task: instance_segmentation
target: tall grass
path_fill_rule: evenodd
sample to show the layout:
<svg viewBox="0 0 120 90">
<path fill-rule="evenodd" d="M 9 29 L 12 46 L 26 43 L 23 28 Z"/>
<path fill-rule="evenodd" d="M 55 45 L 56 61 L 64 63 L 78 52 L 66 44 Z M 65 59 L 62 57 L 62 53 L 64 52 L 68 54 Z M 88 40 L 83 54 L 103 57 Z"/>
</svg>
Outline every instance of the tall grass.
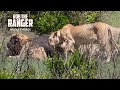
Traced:
<svg viewBox="0 0 120 90">
<path fill-rule="evenodd" d="M 45 64 L 51 73 L 53 77 L 53 78 L 58 79 L 93 79 L 97 78 L 97 61 L 93 60 L 94 59 L 90 60 L 87 56 L 86 58 L 85 55 L 80 54 L 79 51 L 75 51 L 67 60 L 65 60 L 60 57 L 60 58 L 55 56 L 51 59 L 48 58 L 45 62 Z"/>
</svg>

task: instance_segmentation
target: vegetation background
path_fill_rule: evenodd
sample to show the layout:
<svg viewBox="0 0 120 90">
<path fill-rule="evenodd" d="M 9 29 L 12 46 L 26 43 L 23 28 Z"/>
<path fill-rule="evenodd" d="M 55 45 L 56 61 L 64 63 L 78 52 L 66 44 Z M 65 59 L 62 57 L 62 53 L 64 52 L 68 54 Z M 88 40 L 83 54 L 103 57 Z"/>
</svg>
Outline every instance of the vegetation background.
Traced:
<svg viewBox="0 0 120 90">
<path fill-rule="evenodd" d="M 109 63 L 98 62 L 93 59 L 91 59 L 77 52 L 73 53 L 69 59 L 65 61 L 55 55 L 53 58 L 48 58 L 42 61 L 38 61 L 30 58 L 28 59 L 22 59 L 14 57 L 11 58 L 5 57 L 5 50 L 6 52 L 5 46 L 9 39 L 11 34 L 16 33 L 21 33 L 21 32 L 31 37 L 33 37 L 37 34 L 50 34 L 50 33 L 62 28 L 64 25 L 70 23 L 74 25 L 79 25 L 87 23 L 91 23 L 95 22 L 100 21 L 110 24 L 111 26 L 120 27 L 120 19 L 119 21 L 120 15 L 120 11 L 1 11 L 0 14 L 0 79 L 104 79 L 119 78 L 120 71 L 119 68 L 120 67 L 119 56 L 116 61 L 117 62 L 112 61 Z M 14 32 L 10 31 L 7 27 L 7 19 L 12 17 L 13 14 L 17 14 L 18 13 L 22 13 L 26 14 L 26 13 L 30 16 L 28 17 L 34 19 L 34 24 L 31 32 L 22 32 L 24 31 L 18 32 Z"/>
</svg>

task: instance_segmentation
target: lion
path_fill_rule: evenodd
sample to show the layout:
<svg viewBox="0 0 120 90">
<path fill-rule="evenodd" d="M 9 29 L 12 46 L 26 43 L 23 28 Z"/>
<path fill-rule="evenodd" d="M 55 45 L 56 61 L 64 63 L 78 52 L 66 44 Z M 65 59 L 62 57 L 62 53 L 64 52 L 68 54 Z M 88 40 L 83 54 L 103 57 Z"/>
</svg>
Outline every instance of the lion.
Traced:
<svg viewBox="0 0 120 90">
<path fill-rule="evenodd" d="M 74 42 L 70 39 L 66 39 L 65 42 L 64 40 L 62 44 L 60 44 L 61 49 L 62 49 L 66 59 L 68 58 L 68 52 L 70 55 L 73 51 L 74 53 L 74 46 L 75 42 Z"/>
<path fill-rule="evenodd" d="M 23 46 L 21 50 L 19 55 L 14 56 L 10 56 L 8 57 L 20 59 L 31 58 L 38 60 L 43 60 L 48 57 L 47 56 L 47 55 L 44 48 L 39 46 L 31 46 L 31 44 L 32 43 L 28 42 L 24 45 Z"/>
<path fill-rule="evenodd" d="M 38 59 L 40 59 L 40 60 L 49 56 L 49 57 L 53 57 L 54 55 L 54 48 L 48 44 L 48 41 L 49 35 L 45 34 L 32 38 L 30 38 L 26 35 L 22 34 L 16 34 L 12 35 L 8 43 L 7 44 L 8 51 L 7 52 L 6 56 L 16 56 L 21 58 L 26 56 Z M 57 53 L 58 55 L 62 54 L 62 52 L 59 48 L 55 48 L 57 49 Z M 39 53 L 36 53 L 37 52 Z"/>
<path fill-rule="evenodd" d="M 26 42 L 30 41 L 30 38 L 27 36 L 23 34 L 13 34 L 10 39 L 10 40 L 7 44 L 8 51 L 7 52 L 7 56 L 14 56 L 19 55 L 21 50 L 24 44 L 25 46 Z"/>
<path fill-rule="evenodd" d="M 52 45 L 56 46 L 61 43 L 63 43 L 63 40 L 66 39 L 67 39 L 67 37 L 72 40 L 74 44 L 75 41 L 75 45 L 74 45 L 76 49 L 78 49 L 80 45 L 84 45 L 88 44 L 86 45 L 93 44 L 97 44 L 101 46 L 99 47 L 103 50 L 107 51 L 108 55 L 107 62 L 109 62 L 111 57 L 110 51 L 111 53 L 111 48 L 116 47 L 111 43 L 110 42 L 109 38 L 110 40 L 110 38 L 108 34 L 108 30 L 111 30 L 111 33 L 114 41 L 117 43 L 120 33 L 120 29 L 118 28 L 113 27 L 105 23 L 101 22 L 96 22 L 94 23 L 86 24 L 75 26 L 74 26 L 70 24 L 65 25 L 63 28 L 57 31 L 52 33 L 49 38 L 49 42 L 51 46 Z"/>
<path fill-rule="evenodd" d="M 28 53 L 30 53 L 28 55 L 33 58 L 39 60 L 43 60 L 48 57 L 47 56 L 47 55 L 44 48 L 39 46 L 40 47 L 34 47 L 30 48 Z"/>
<path fill-rule="evenodd" d="M 33 45 L 33 43 L 32 43 L 30 38 L 26 35 L 22 34 L 13 34 L 11 37 L 9 42 L 7 43 L 8 53 L 7 55 L 11 57 L 12 56 L 16 56 L 18 58 L 22 58 L 26 56 L 28 57 L 28 56 L 33 58 L 36 59 L 42 60 L 47 57 L 46 53 L 43 47 L 37 45 Z"/>
</svg>

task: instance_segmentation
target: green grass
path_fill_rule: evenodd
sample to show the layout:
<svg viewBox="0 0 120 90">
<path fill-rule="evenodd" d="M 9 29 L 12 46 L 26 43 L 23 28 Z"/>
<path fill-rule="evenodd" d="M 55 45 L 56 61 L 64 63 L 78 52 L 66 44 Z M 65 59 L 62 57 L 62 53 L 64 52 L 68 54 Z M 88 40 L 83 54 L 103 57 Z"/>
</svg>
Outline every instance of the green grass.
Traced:
<svg viewBox="0 0 120 90">
<path fill-rule="evenodd" d="M 89 58 L 85 56 L 80 54 L 79 51 L 75 51 L 67 60 L 61 59 L 63 58 L 57 58 L 59 57 L 55 56 L 51 59 L 48 58 L 46 62 L 45 60 L 45 64 L 51 73 L 53 77 L 53 78 L 58 79 L 95 79 L 97 75 L 97 62 L 93 59 L 90 60 Z"/>
<path fill-rule="evenodd" d="M 102 21 L 111 25 L 111 26 L 120 27 L 120 19 L 119 21 L 120 17 L 120 11 L 105 11 L 107 12 L 103 12 L 101 16 L 101 21 Z"/>
<path fill-rule="evenodd" d="M 102 62 L 100 62 L 98 70 L 98 78 L 102 78 L 107 79 L 117 78 L 119 76 L 120 70 L 119 71 L 120 65 L 120 59 L 118 56 L 118 58 L 115 62 L 117 62 L 117 66 L 115 68 L 114 66 L 114 62 L 112 61 L 110 61 L 110 62 L 106 64 Z M 103 12 L 101 17 L 101 21 L 106 23 L 112 26 L 120 28 L 120 19 L 119 21 L 120 17 L 120 11 L 106 11 L 104 12 Z M 113 75 L 114 72 L 116 75 Z"/>
<path fill-rule="evenodd" d="M 44 62 L 44 60 L 38 61 L 39 60 L 29 59 L 27 63 L 27 59 L 22 63 L 23 60 L 21 59 L 12 58 L 8 58 L 2 61 L 0 61 L 1 65 L 0 63 L 0 71 L 1 69 L 0 76 L 1 74 L 0 78 L 4 77 L 3 78 L 7 77 L 6 78 L 6 79 L 9 78 L 14 79 L 18 78 L 19 79 L 46 79 L 50 78 L 50 74 L 46 67 L 45 66 L 43 62 Z M 19 71 L 15 72 L 16 71 L 16 67 L 17 67 L 21 67 L 21 71 L 20 72 L 19 68 L 17 70 Z M 19 62 L 19 64 L 16 63 Z M 10 77 L 13 76 L 12 78 Z"/>
<path fill-rule="evenodd" d="M 30 58 L 29 57 L 28 63 L 27 65 L 27 60 L 25 60 L 25 61 L 22 65 L 21 71 L 19 72 L 13 72 L 15 71 L 16 63 L 19 62 L 18 66 L 20 66 L 23 60 L 21 59 L 19 59 L 15 57 L 8 58 L 10 57 L 5 57 L 5 55 L 3 54 L 0 54 L 0 79 L 18 79 L 16 78 L 21 79 L 44 79 L 48 78 L 49 79 L 51 77 L 49 72 L 45 66 L 43 62 L 45 61 L 43 60 L 44 61 L 40 61 Z M 3 48 L 4 44 L 5 46 L 9 40 L 10 37 L 9 36 L 3 41 L 4 40 L 0 39 L 0 52 L 4 52 L 3 53 L 5 52 L 5 49 Z M 26 34 L 30 36 L 31 37 L 35 36 L 34 35 L 34 33 L 30 32 L 23 32 Z M 21 32 L 16 32 L 19 33 Z M 11 33 L 13 33 L 12 31 Z"/>
</svg>

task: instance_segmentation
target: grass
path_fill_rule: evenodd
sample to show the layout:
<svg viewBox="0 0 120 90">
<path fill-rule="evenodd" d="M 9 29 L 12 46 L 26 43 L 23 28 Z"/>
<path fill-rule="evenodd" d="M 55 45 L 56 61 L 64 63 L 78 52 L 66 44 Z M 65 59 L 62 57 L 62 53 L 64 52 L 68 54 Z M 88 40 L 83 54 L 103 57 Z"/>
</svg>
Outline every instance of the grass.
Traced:
<svg viewBox="0 0 120 90">
<path fill-rule="evenodd" d="M 5 40 L 3 40 L 4 38 L 3 36 L 3 39 L 0 39 L 0 53 L 1 51 L 0 58 L 0 79 L 44 79 L 48 78 L 49 79 L 51 77 L 49 73 L 49 72 L 45 66 L 43 62 L 45 61 L 40 61 L 33 59 L 32 58 L 28 60 L 28 63 L 26 59 L 23 63 L 24 64 L 21 64 L 23 60 L 21 59 L 19 59 L 15 57 L 8 58 L 10 57 L 5 57 L 5 48 L 4 50 L 3 46 L 6 45 L 9 40 L 10 37 L 8 37 L 6 38 L 5 36 Z M 21 70 L 20 72 L 14 72 L 15 70 L 16 64 L 19 63 L 17 66 L 18 66 L 22 65 Z M 33 35 L 34 37 L 34 33 L 30 32 L 26 32 L 24 33 L 32 37 Z"/>
<path fill-rule="evenodd" d="M 120 65 L 120 59 L 118 56 L 118 59 L 114 62 L 115 61 L 111 61 L 108 63 L 107 64 L 102 62 L 99 63 L 98 74 L 98 78 L 106 79 L 119 78 L 120 69 L 119 71 Z M 106 11 L 108 12 L 103 12 L 101 18 L 102 22 L 108 23 L 110 25 L 116 27 L 120 27 L 120 22 L 119 17 L 120 19 L 120 11 Z M 116 65 L 114 64 L 117 63 Z M 101 73 L 103 74 L 100 74 Z"/>
<path fill-rule="evenodd" d="M 22 63 L 23 60 L 14 58 L 8 58 L 3 61 L 0 61 L 1 65 L 0 63 L 0 71 L 1 69 L 0 74 L 1 75 L 0 78 L 4 77 L 3 78 L 7 77 L 6 78 L 6 79 L 9 78 L 14 79 L 18 78 L 19 79 L 48 79 L 50 78 L 50 74 L 46 67 L 45 66 L 43 62 L 45 61 L 40 61 L 32 59 L 29 59 L 27 63 L 27 59 Z M 21 71 L 20 69 L 21 67 Z"/>
<path fill-rule="evenodd" d="M 46 62 L 45 63 L 45 64 L 51 73 L 52 74 L 53 78 L 58 79 L 95 79 L 97 75 L 97 62 L 93 59 L 90 60 L 87 56 L 86 58 L 85 55 L 80 54 L 79 51 L 75 51 L 67 60 L 61 59 L 63 58 L 58 58 L 55 56 L 51 59 L 48 58 Z"/>
<path fill-rule="evenodd" d="M 101 21 L 102 21 L 111 25 L 112 26 L 116 27 L 120 27 L 120 19 L 119 21 L 120 17 L 120 11 L 106 11 L 108 12 L 103 12 L 101 16 Z"/>
</svg>

